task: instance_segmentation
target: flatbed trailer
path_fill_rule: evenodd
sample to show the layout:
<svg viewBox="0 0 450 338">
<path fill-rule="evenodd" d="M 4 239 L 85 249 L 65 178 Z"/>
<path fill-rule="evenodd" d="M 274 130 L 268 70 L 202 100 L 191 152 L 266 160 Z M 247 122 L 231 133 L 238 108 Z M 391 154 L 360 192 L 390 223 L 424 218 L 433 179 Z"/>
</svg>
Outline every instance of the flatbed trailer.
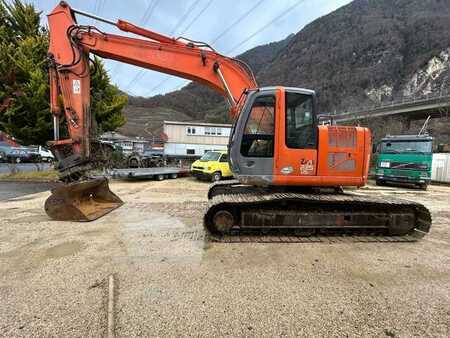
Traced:
<svg viewBox="0 0 450 338">
<path fill-rule="evenodd" d="M 117 169 L 113 169 L 111 173 L 112 178 L 120 179 L 141 180 L 153 179 L 161 181 L 167 178 L 174 179 L 180 176 L 189 174 L 189 168 L 171 167 L 156 167 L 152 168 L 135 168 Z"/>
</svg>

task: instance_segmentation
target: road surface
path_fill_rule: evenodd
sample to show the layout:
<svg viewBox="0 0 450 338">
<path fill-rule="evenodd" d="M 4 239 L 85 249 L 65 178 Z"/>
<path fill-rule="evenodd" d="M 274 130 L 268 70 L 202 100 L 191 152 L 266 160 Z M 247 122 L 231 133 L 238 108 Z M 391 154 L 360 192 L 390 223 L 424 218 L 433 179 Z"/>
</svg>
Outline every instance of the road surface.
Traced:
<svg viewBox="0 0 450 338">
<path fill-rule="evenodd" d="M 45 183 L 47 182 L 40 183 L 18 182 L 4 182 L 0 181 L 0 201 L 4 201 L 10 199 L 24 196 L 50 190 L 50 189 L 56 185 L 56 183 Z"/>
<path fill-rule="evenodd" d="M 37 169 L 44 170 L 48 170 L 52 165 L 53 164 L 45 163 L 22 163 L 16 164 L 4 163 L 0 163 L 0 174 L 7 174 L 13 172 L 13 170 L 16 170 L 20 172 L 31 172 L 39 170 Z"/>
</svg>

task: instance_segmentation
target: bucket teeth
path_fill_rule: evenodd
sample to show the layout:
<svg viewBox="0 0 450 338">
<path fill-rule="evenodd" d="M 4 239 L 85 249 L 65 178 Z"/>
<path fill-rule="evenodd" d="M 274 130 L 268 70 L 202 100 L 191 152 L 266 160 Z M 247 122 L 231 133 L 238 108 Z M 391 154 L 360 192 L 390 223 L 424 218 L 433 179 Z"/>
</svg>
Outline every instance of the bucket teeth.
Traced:
<svg viewBox="0 0 450 338">
<path fill-rule="evenodd" d="M 45 210 L 48 216 L 55 220 L 68 221 L 92 221 L 105 215 L 115 209 L 123 205 L 123 201 L 109 189 L 107 178 L 101 178 L 67 184 L 59 186 L 52 190 L 52 195 L 45 201 Z"/>
</svg>

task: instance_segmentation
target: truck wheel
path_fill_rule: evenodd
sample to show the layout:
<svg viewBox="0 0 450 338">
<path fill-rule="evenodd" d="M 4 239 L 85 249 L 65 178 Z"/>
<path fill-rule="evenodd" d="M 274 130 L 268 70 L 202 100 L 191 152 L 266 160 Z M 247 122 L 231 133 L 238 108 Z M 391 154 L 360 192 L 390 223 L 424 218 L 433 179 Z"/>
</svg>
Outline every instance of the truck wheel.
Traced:
<svg viewBox="0 0 450 338">
<path fill-rule="evenodd" d="M 377 186 L 381 186 L 384 185 L 384 181 L 380 180 L 376 180 L 376 184 Z"/>
<path fill-rule="evenodd" d="M 422 184 L 419 185 L 420 189 L 426 191 L 428 187 L 428 184 L 426 183 Z"/>
<path fill-rule="evenodd" d="M 161 181 L 165 179 L 165 176 L 163 174 L 159 174 L 157 175 L 156 176 L 156 180 Z"/>
<path fill-rule="evenodd" d="M 222 176 L 221 172 L 218 171 L 213 174 L 211 179 L 213 182 L 217 182 L 221 180 Z"/>
<path fill-rule="evenodd" d="M 171 173 L 169 177 L 172 179 L 176 179 L 178 175 L 176 173 L 172 173 L 172 175 Z"/>
<path fill-rule="evenodd" d="M 20 158 L 16 158 L 15 161 L 16 163 L 20 163 L 21 161 L 21 159 Z"/>
</svg>

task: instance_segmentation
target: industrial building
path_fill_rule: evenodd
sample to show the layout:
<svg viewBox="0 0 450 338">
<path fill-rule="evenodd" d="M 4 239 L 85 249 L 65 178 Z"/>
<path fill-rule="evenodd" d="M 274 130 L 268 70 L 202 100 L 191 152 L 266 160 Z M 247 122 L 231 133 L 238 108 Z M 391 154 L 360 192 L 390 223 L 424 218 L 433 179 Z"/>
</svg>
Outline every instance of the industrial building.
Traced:
<svg viewBox="0 0 450 338">
<path fill-rule="evenodd" d="M 198 123 L 186 122 L 164 121 L 164 125 L 163 127 L 165 140 L 164 149 L 164 155 L 168 157 L 199 157 L 208 151 L 217 150 L 226 150 L 231 129 L 231 124 Z"/>
<path fill-rule="evenodd" d="M 432 173 L 431 177 L 432 181 L 443 183 L 450 183 L 450 153 L 433 153 L 432 168 Z"/>
</svg>

